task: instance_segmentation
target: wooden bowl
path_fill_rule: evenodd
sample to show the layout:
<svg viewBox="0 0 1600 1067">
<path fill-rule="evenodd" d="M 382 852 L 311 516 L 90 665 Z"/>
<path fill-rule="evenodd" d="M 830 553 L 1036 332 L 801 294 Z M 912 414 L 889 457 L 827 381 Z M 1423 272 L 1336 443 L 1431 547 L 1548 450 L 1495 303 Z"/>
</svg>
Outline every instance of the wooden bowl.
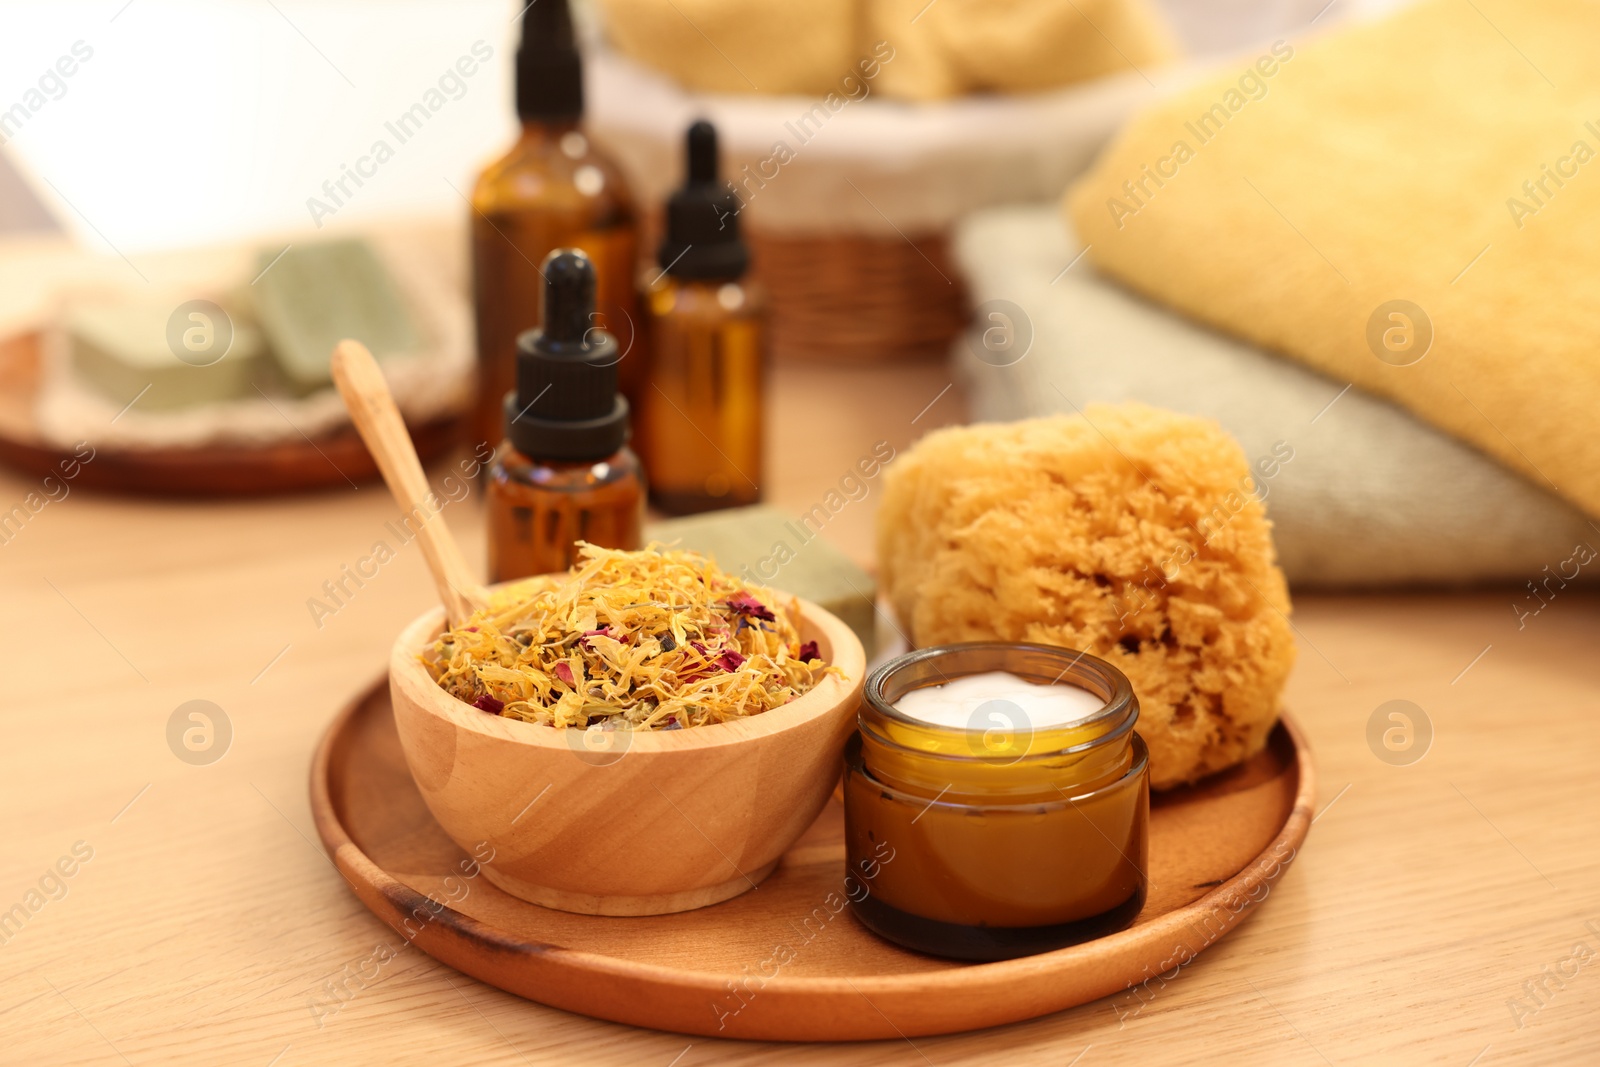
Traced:
<svg viewBox="0 0 1600 1067">
<path fill-rule="evenodd" d="M 433 609 L 407 627 L 392 648 L 390 693 L 406 762 L 430 812 L 449 836 L 480 864 L 490 882 L 521 900 L 566 911 L 597 915 L 650 915 L 684 911 L 723 901 L 756 886 L 822 811 L 840 774 L 843 745 L 854 728 L 865 672 L 864 650 L 852 631 L 836 617 L 808 601 L 795 599 L 801 640 L 816 640 L 822 658 L 841 670 L 785 706 L 746 719 L 673 731 L 587 733 L 509 719 L 483 712 L 443 692 L 417 658 L 443 630 L 443 608 Z M 585 744 L 602 738 L 616 747 L 596 750 Z"/>
</svg>

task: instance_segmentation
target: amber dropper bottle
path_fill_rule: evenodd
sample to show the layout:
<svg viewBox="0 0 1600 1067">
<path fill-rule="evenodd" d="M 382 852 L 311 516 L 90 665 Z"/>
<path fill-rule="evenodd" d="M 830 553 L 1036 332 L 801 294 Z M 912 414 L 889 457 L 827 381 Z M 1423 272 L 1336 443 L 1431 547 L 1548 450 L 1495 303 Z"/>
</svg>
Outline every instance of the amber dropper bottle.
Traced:
<svg viewBox="0 0 1600 1067">
<path fill-rule="evenodd" d="M 761 498 L 764 366 L 767 339 L 762 295 L 743 280 L 750 258 L 739 233 L 739 200 L 718 181 L 717 133 L 711 124 L 700 120 L 687 134 L 687 181 L 667 205 L 665 235 L 657 256 L 661 270 L 645 287 L 645 333 L 650 345 L 650 374 L 641 405 L 640 450 L 651 478 L 652 501 L 664 512 L 682 514 L 754 503 Z"/>
<path fill-rule="evenodd" d="M 619 339 L 624 357 L 633 346 L 637 313 L 635 290 L 638 252 L 635 207 L 619 169 L 592 145 L 581 127 L 584 104 L 582 68 L 567 0 L 539 0 L 524 11 L 522 38 L 515 64 L 516 103 L 522 134 L 510 151 L 479 174 L 471 199 L 471 230 L 480 388 L 472 426 L 473 442 L 498 440 L 501 401 L 513 382 L 517 336 L 539 324 L 539 296 L 543 283 L 536 266 L 555 248 L 576 247 L 588 254 L 597 275 L 597 322 Z M 623 360 L 624 393 L 637 397 L 632 368 Z"/>
<path fill-rule="evenodd" d="M 609 548 L 640 548 L 646 492 L 639 460 L 626 445 L 629 434 L 629 404 L 617 391 L 617 340 L 591 324 L 596 286 L 594 266 L 581 251 L 566 249 L 553 252 L 543 261 L 543 327 L 524 332 L 517 340 L 516 388 L 503 396 L 504 441 L 488 474 L 489 576 L 495 582 L 566 569 L 576 561 L 578 539 Z"/>
</svg>

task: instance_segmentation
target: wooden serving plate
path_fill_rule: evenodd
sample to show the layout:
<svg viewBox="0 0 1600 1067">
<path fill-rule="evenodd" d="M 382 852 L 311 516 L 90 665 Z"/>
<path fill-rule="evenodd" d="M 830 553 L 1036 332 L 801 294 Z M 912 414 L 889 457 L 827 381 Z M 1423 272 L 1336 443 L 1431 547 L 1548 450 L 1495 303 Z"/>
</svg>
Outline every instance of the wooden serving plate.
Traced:
<svg viewBox="0 0 1600 1067">
<path fill-rule="evenodd" d="M 574 915 L 525 903 L 495 888 L 433 820 L 407 770 L 396 731 L 387 682 L 382 680 L 337 716 L 318 747 L 312 767 L 311 801 L 318 832 L 334 862 L 363 903 L 404 938 L 455 969 L 532 1000 L 598 1018 L 689 1034 L 763 1040 L 833 1041 L 911 1037 L 987 1027 L 1036 1017 L 1115 993 L 1182 964 L 1232 928 L 1291 863 L 1310 826 L 1315 794 L 1314 770 L 1303 737 L 1288 719 L 1276 727 L 1264 752 L 1240 767 L 1152 800 L 1148 903 L 1129 929 L 1089 943 L 1014 961 L 963 964 L 905 951 L 872 935 L 844 909 L 843 811 L 836 798 L 759 887 L 718 905 L 654 918 Z"/>
<path fill-rule="evenodd" d="M 77 464 L 76 485 L 111 491 L 171 496 L 256 496 L 338 487 L 376 479 L 378 468 L 353 427 L 348 426 L 310 439 L 296 435 L 262 447 L 212 446 L 201 448 L 97 449 L 92 462 Z M 32 409 L 40 372 L 40 334 L 26 333 L 0 340 L 0 462 L 36 477 L 59 475 L 72 453 L 41 440 L 34 429 Z M 417 451 L 425 462 L 444 454 L 461 438 L 462 419 L 451 417 L 418 424 L 411 432 Z"/>
</svg>

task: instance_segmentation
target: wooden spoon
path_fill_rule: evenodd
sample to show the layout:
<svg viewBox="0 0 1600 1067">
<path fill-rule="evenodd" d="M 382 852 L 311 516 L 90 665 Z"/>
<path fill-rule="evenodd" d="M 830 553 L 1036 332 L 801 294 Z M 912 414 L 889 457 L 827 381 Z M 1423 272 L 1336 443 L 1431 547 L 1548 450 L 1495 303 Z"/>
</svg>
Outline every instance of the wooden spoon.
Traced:
<svg viewBox="0 0 1600 1067">
<path fill-rule="evenodd" d="M 442 504 L 429 486 L 415 448 L 385 380 L 369 350 L 357 340 L 342 340 L 335 348 L 331 362 L 332 375 L 356 428 L 376 461 L 393 496 L 405 512 L 402 521 L 414 528 L 451 626 L 464 624 L 474 611 L 488 605 L 488 591 L 474 579 L 440 514 Z"/>
</svg>

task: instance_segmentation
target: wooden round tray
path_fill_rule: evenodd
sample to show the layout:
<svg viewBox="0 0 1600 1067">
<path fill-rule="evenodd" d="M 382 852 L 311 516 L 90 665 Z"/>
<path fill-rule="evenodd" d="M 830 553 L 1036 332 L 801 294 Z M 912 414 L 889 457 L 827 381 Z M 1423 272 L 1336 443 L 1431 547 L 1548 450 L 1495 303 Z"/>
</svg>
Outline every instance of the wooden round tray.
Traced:
<svg viewBox="0 0 1600 1067">
<path fill-rule="evenodd" d="M 294 435 L 261 447 L 226 446 L 198 448 L 98 449 L 91 462 L 78 464 L 74 485 L 112 491 L 171 496 L 258 496 L 347 486 L 375 479 L 380 472 L 354 428 L 347 425 L 340 430 L 310 438 Z M 0 342 L 0 462 L 37 477 L 58 476 L 73 453 L 42 441 L 33 429 L 32 403 L 39 376 L 39 334 L 29 332 Z M 462 437 L 462 421 L 455 416 L 416 425 L 410 432 L 424 463 L 445 453 Z"/>
<path fill-rule="evenodd" d="M 1287 719 L 1276 728 L 1265 751 L 1246 764 L 1192 787 L 1155 796 L 1151 812 L 1150 895 L 1131 928 L 1086 944 L 1012 961 L 970 965 L 905 951 L 868 933 L 843 907 L 843 812 L 836 799 L 759 887 L 721 904 L 675 915 L 621 918 L 568 914 L 527 904 L 496 889 L 435 823 L 407 771 L 384 681 L 341 712 L 320 743 L 312 766 L 311 801 L 318 832 L 335 863 L 363 903 L 402 937 L 457 970 L 529 999 L 594 1017 L 690 1034 L 747 1039 L 818 1041 L 898 1038 L 969 1030 L 1028 1019 L 1113 994 L 1181 965 L 1237 924 L 1292 862 L 1310 827 L 1315 793 L 1314 770 L 1302 736 Z"/>
</svg>

